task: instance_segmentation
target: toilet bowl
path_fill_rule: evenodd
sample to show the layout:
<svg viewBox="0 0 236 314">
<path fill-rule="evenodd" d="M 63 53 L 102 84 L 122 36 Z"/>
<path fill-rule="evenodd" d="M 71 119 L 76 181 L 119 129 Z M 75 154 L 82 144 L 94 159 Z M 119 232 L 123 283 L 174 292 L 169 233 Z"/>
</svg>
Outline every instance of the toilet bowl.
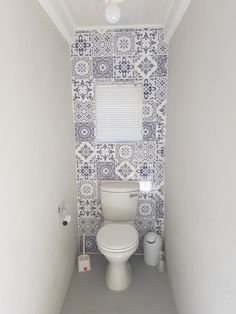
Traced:
<svg viewBox="0 0 236 314">
<path fill-rule="evenodd" d="M 130 257 L 136 250 L 139 242 L 138 233 L 134 226 L 130 224 L 120 223 L 108 223 L 103 226 L 97 233 L 97 244 L 100 251 L 105 257 L 109 263 L 106 270 L 105 279 L 107 286 L 112 290 L 118 291 L 126 289 L 129 285 L 131 281 L 131 269 L 130 265 L 128 261 Z"/>
</svg>

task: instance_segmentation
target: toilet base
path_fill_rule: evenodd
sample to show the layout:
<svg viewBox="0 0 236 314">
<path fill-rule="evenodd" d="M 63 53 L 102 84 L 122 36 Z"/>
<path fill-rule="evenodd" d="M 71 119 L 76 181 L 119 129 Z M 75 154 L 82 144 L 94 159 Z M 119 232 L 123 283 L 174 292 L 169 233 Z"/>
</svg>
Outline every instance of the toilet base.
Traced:
<svg viewBox="0 0 236 314">
<path fill-rule="evenodd" d="M 119 263 L 115 263 L 109 262 L 109 263 L 106 270 L 105 279 L 107 285 L 109 289 L 116 291 L 126 290 L 125 289 L 130 285 L 132 276 L 132 271 L 130 263 L 127 261 L 128 262 Z"/>
</svg>

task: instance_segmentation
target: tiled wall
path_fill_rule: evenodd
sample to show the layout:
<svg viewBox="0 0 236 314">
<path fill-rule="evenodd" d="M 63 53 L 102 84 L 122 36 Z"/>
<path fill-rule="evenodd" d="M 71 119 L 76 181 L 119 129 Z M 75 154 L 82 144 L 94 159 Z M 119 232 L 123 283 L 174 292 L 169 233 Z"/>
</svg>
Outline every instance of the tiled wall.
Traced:
<svg viewBox="0 0 236 314">
<path fill-rule="evenodd" d="M 76 32 L 71 52 L 72 58 L 72 77 L 74 112 L 74 120 L 76 144 L 76 155 L 78 202 L 79 234 L 86 233 L 86 248 L 88 252 L 97 252 L 96 239 L 96 234 L 101 225 L 102 220 L 99 196 L 99 186 L 100 180 L 137 180 L 145 182 L 152 182 L 152 190 L 148 192 L 140 191 L 138 211 L 136 221 L 136 226 L 140 236 L 140 245 L 137 252 L 142 252 L 142 238 L 148 230 L 155 230 L 163 234 L 164 190 L 165 135 L 165 117 L 167 89 L 167 47 L 164 41 L 163 29 L 158 27 L 118 28 L 81 30 Z M 137 83 L 143 85 L 143 141 L 135 143 L 112 143 L 100 144 L 96 143 L 96 118 L 94 96 L 94 87 L 98 84 L 107 84 L 116 84 Z"/>
</svg>

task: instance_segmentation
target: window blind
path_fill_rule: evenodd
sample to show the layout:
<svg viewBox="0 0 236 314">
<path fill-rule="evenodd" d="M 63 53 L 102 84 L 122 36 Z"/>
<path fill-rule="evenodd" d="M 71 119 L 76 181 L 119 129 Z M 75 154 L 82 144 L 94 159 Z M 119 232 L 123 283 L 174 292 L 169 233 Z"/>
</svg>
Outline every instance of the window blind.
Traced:
<svg viewBox="0 0 236 314">
<path fill-rule="evenodd" d="M 95 89 L 96 113 L 96 122 L 97 142 L 103 143 L 104 142 L 125 142 L 142 141 L 142 90 L 141 86 L 128 84 L 130 85 L 97 85 Z"/>
</svg>

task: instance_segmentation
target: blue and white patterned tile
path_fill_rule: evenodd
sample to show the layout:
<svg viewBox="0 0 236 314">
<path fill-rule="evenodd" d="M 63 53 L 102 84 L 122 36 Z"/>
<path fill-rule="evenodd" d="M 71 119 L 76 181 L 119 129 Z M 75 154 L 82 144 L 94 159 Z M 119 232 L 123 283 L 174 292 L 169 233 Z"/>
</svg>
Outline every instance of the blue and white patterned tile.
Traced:
<svg viewBox="0 0 236 314">
<path fill-rule="evenodd" d="M 90 101 L 91 102 L 86 101 L 84 102 L 74 101 L 74 121 L 77 122 L 93 122 L 95 117 L 95 108 L 94 103 Z"/>
<path fill-rule="evenodd" d="M 164 40 L 164 33 L 162 28 L 153 28 L 123 29 L 118 27 L 108 31 L 103 30 L 77 31 L 75 42 L 72 46 L 72 64 L 74 113 L 76 144 L 77 183 L 78 185 L 80 232 L 86 232 L 88 236 L 87 247 L 89 252 L 97 252 L 96 237 L 97 227 L 102 221 L 99 187 L 99 180 L 110 180 L 114 179 L 123 180 L 135 179 L 152 185 L 150 191 L 146 189 L 139 192 L 140 204 L 137 216 L 139 228 L 140 244 L 137 252 L 143 253 L 143 237 L 145 233 L 151 230 L 163 233 L 164 199 L 165 125 L 167 85 L 167 46 Z M 144 141 L 138 143 L 110 144 L 106 143 L 95 145 L 95 127 L 94 84 L 110 84 L 114 82 L 117 84 L 140 83 L 144 90 L 143 98 L 144 102 L 143 107 Z"/>
<path fill-rule="evenodd" d="M 163 201 L 165 197 L 165 184 L 164 179 L 162 182 L 158 184 L 157 182 L 153 182 L 153 190 L 152 192 L 153 198 L 157 199 L 158 197 L 162 199 Z"/>
<path fill-rule="evenodd" d="M 77 142 L 84 142 L 82 141 L 90 142 L 94 141 L 94 123 L 89 122 L 85 123 L 81 122 L 76 122 L 75 125 L 75 138 Z"/>
<path fill-rule="evenodd" d="M 154 199 L 140 199 L 139 202 L 138 209 L 139 217 L 152 218 L 154 218 L 156 214 L 156 203 Z"/>
<path fill-rule="evenodd" d="M 155 170 L 154 181 L 158 184 L 159 184 L 164 181 L 165 171 L 165 162 L 163 161 L 157 161 L 155 164 Z"/>
<path fill-rule="evenodd" d="M 156 217 L 159 219 L 164 219 L 164 214 L 165 210 L 164 203 L 164 199 L 158 196 L 157 195 L 156 202 Z"/>
<path fill-rule="evenodd" d="M 81 235 L 85 234 L 85 236 L 94 236 L 98 231 L 101 227 L 101 220 L 96 217 L 91 217 L 87 218 L 80 218 L 79 221 L 79 234 Z"/>
<path fill-rule="evenodd" d="M 160 78 L 156 78 L 155 82 L 156 90 L 156 99 L 158 103 L 158 106 L 164 102 L 166 100 L 167 96 L 167 78 L 165 77 L 158 77 Z"/>
<path fill-rule="evenodd" d="M 86 235 L 85 242 L 85 251 L 88 253 L 97 253 L 98 251 L 98 249 L 96 239 L 96 235 L 88 235 L 87 237 Z M 81 236 L 80 241 L 80 252 L 82 252 L 83 248 L 83 240 Z"/>
<path fill-rule="evenodd" d="M 156 121 L 157 111 L 157 106 L 155 101 L 151 100 L 147 101 L 144 101 L 143 104 L 143 121 L 146 122 L 154 122 Z"/>
<path fill-rule="evenodd" d="M 166 111 L 167 99 L 166 99 L 160 103 L 158 103 L 157 108 L 157 113 L 165 117 L 166 115 Z"/>
<path fill-rule="evenodd" d="M 115 162 L 97 162 L 97 176 L 98 180 L 111 180 L 115 179 Z"/>
<path fill-rule="evenodd" d="M 156 231 L 156 228 L 155 219 L 151 218 L 142 217 L 138 216 L 135 221 L 135 223 L 137 230 L 138 231 L 140 236 L 143 237 L 149 232 L 152 231 Z"/>
<path fill-rule="evenodd" d="M 113 78 L 113 57 L 94 57 L 93 60 L 93 76 L 95 79 L 108 78 Z"/>
<path fill-rule="evenodd" d="M 95 147 L 96 146 L 91 143 L 82 141 L 76 148 L 76 157 L 79 163 L 80 162 L 95 162 L 96 156 Z"/>
<path fill-rule="evenodd" d="M 155 161 L 156 153 L 156 149 L 157 145 L 155 141 L 150 141 L 144 142 L 145 141 L 136 144 L 135 160 L 138 162 L 146 161 L 149 162 L 153 162 Z"/>
<path fill-rule="evenodd" d="M 117 79 L 133 79 L 134 77 L 134 60 L 133 56 L 117 56 L 119 57 L 114 57 L 114 78 Z"/>
<path fill-rule="evenodd" d="M 164 54 L 168 54 L 168 46 L 164 39 L 164 33 L 163 29 L 158 29 L 157 32 L 157 51 L 156 49 L 157 54 L 163 55 Z"/>
<path fill-rule="evenodd" d="M 135 38 L 136 52 L 139 54 L 150 54 L 154 56 L 156 54 L 157 46 L 157 29 L 153 28 L 147 28 L 143 29 L 137 29 L 135 32 Z"/>
<path fill-rule="evenodd" d="M 146 141 L 155 141 L 156 139 L 156 123 L 154 122 L 144 122 L 143 125 L 143 140 Z"/>
<path fill-rule="evenodd" d="M 120 180 L 135 180 L 137 179 L 136 170 L 132 163 L 126 161 L 124 162 L 119 163 L 121 164 L 116 165 L 116 169 L 115 170 L 116 174 L 116 178 Z"/>
<path fill-rule="evenodd" d="M 78 198 L 82 200 L 83 199 L 92 199 L 92 200 L 96 199 L 97 195 L 97 182 L 95 181 L 86 181 L 80 180 L 77 182 L 78 190 Z"/>
<path fill-rule="evenodd" d="M 161 161 L 165 160 L 165 142 L 161 143 L 157 142 L 157 147 L 155 160 L 157 161 Z"/>
<path fill-rule="evenodd" d="M 153 162 L 138 162 L 134 164 L 136 165 L 135 166 L 138 179 L 142 181 L 144 180 L 149 181 L 153 181 L 155 172 L 155 163 Z"/>
<path fill-rule="evenodd" d="M 167 77 L 167 55 L 157 55 L 157 77 Z"/>
<path fill-rule="evenodd" d="M 92 75 L 92 61 L 91 57 L 76 57 L 72 58 L 72 77 L 75 79 L 91 79 Z"/>
<path fill-rule="evenodd" d="M 113 33 L 114 32 L 101 30 L 102 31 L 93 31 L 92 36 L 91 34 L 92 46 L 92 55 L 95 56 L 104 57 L 109 56 L 113 56 L 114 52 L 114 46 Z"/>
<path fill-rule="evenodd" d="M 96 170 L 95 163 L 91 163 L 85 162 L 83 163 L 77 162 L 77 169 L 76 173 L 77 177 L 77 181 L 82 180 L 96 180 Z"/>
<path fill-rule="evenodd" d="M 100 203 L 96 200 L 82 200 L 78 199 L 78 215 L 79 219 L 84 218 L 91 217 L 95 217 L 98 219 L 100 219 L 101 215 L 101 208 Z"/>
<path fill-rule="evenodd" d="M 98 161 L 106 162 L 115 161 L 115 145 L 113 144 L 97 144 L 96 147 L 96 157 L 97 161 Z"/>
<path fill-rule="evenodd" d="M 134 32 L 130 31 L 126 31 L 128 30 L 126 29 L 120 31 L 114 32 L 114 51 L 115 55 L 119 56 L 122 55 L 133 55 L 135 51 L 135 39 Z"/>
<path fill-rule="evenodd" d="M 157 63 L 156 61 L 151 55 L 147 54 L 141 54 L 136 57 L 135 68 L 137 75 L 143 78 L 155 77 L 157 69 Z"/>
<path fill-rule="evenodd" d="M 80 31 L 82 32 L 78 31 L 75 34 L 75 41 L 71 46 L 71 55 L 74 56 L 81 56 L 79 57 L 87 56 L 91 56 L 91 45 L 92 47 L 91 40 L 91 33 L 90 31 L 86 32 Z"/>
<path fill-rule="evenodd" d="M 144 101 L 150 100 L 154 100 L 154 102 L 157 98 L 157 91 L 156 80 L 151 78 L 147 79 L 144 79 L 143 84 L 143 93 Z"/>
<path fill-rule="evenodd" d="M 73 100 L 76 101 L 82 102 L 85 101 L 89 101 L 89 102 L 93 101 L 93 87 L 92 80 L 87 80 L 87 79 L 85 80 L 72 80 L 73 96 Z"/>
<path fill-rule="evenodd" d="M 115 160 L 120 163 L 124 161 L 129 161 L 129 162 L 134 160 L 135 156 L 135 148 L 136 150 L 135 144 L 116 144 L 115 147 Z"/>
<path fill-rule="evenodd" d="M 155 230 L 158 234 L 162 236 L 163 239 L 164 233 L 164 218 L 156 218 L 155 221 Z"/>
</svg>

